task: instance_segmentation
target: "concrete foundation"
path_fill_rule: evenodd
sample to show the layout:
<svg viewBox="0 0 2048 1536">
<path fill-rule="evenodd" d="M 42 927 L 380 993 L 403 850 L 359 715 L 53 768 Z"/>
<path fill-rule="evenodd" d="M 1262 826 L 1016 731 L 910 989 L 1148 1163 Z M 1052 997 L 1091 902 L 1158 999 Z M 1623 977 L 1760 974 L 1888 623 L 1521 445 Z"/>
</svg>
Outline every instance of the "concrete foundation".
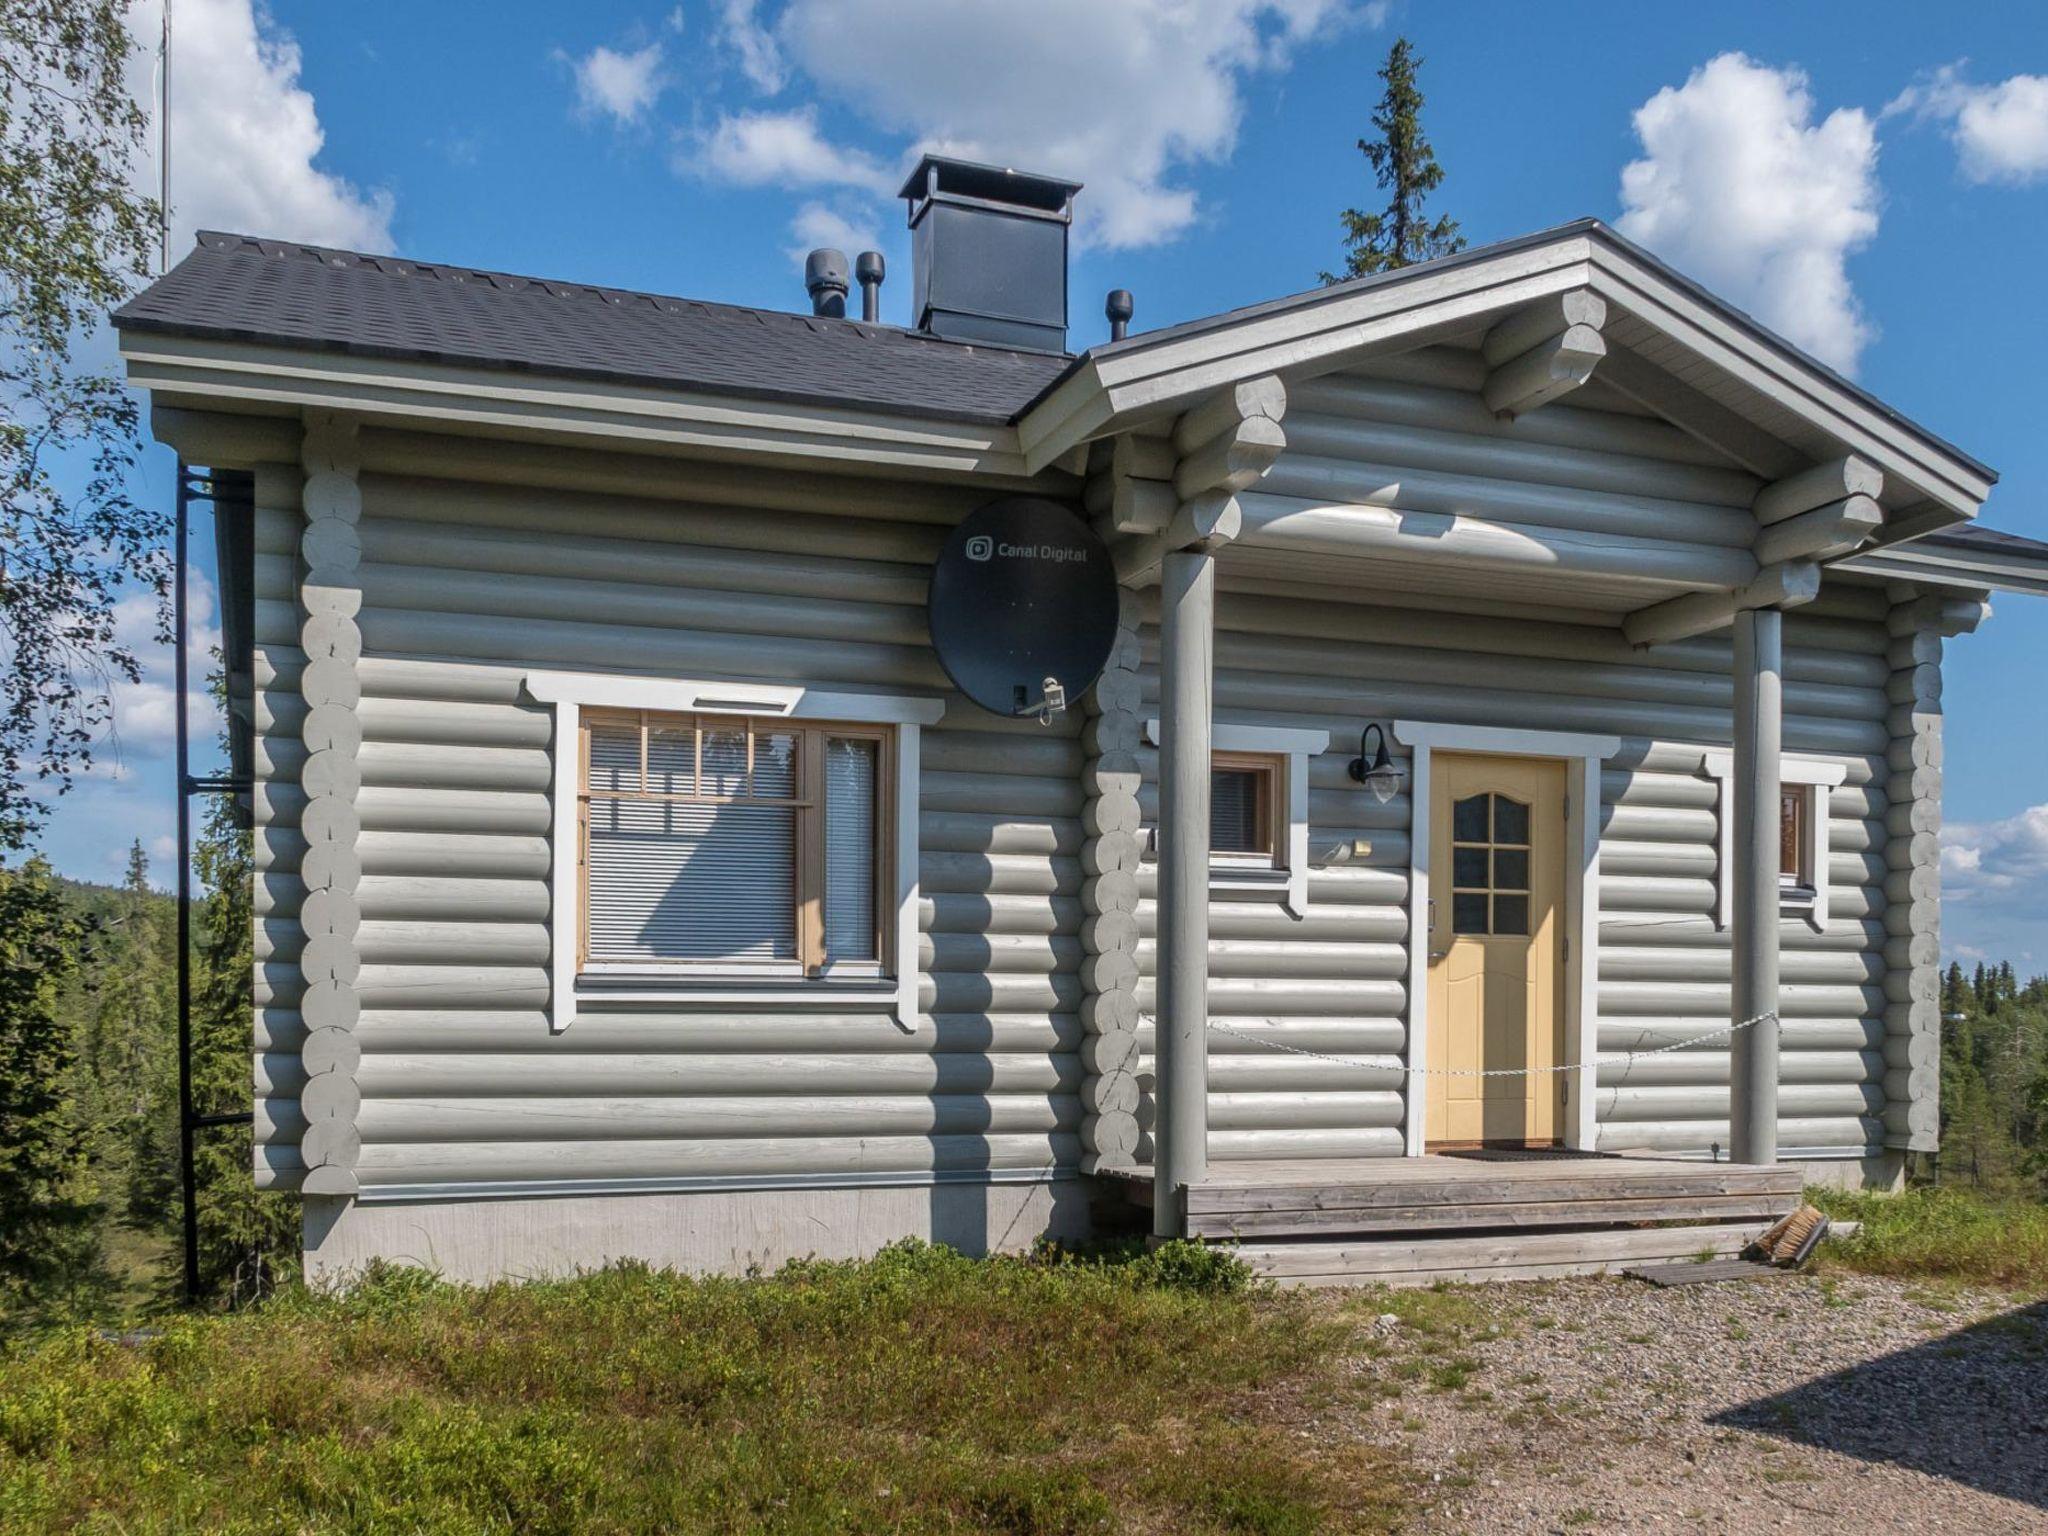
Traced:
<svg viewBox="0 0 2048 1536">
<path fill-rule="evenodd" d="M 1895 1192 L 1904 1187 L 1905 1153 L 1901 1151 L 1888 1151 L 1880 1155 L 1869 1157 L 1799 1161 L 1791 1159 L 1791 1165 L 1800 1168 L 1806 1183 L 1832 1189 Z"/>
<path fill-rule="evenodd" d="M 1089 1196 L 1084 1182 L 1070 1180 L 1025 1184 L 944 1183 L 921 1187 L 802 1188 L 367 1204 L 349 1199 L 310 1197 L 303 1202 L 306 1279 L 313 1284 L 344 1285 L 375 1259 L 420 1266 L 462 1283 L 566 1276 L 627 1259 L 689 1272 L 731 1274 L 773 1269 L 794 1258 L 860 1258 L 901 1237 L 920 1237 L 976 1255 L 1026 1249 L 1040 1237 L 1078 1238 L 1089 1229 Z"/>
</svg>

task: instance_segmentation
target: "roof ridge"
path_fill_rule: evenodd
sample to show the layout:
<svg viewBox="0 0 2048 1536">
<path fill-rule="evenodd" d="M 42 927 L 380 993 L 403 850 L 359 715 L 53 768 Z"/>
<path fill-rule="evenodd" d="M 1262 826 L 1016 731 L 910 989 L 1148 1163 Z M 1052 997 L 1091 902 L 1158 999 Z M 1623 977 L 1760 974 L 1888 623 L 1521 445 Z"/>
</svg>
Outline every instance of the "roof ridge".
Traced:
<svg viewBox="0 0 2048 1536">
<path fill-rule="evenodd" d="M 195 233 L 195 247 L 231 254 L 251 251 L 276 259 L 301 259 L 336 268 L 367 268 L 386 277 L 425 279 L 459 285 L 480 281 L 503 293 L 519 294 L 536 289 L 556 299 L 593 298 L 610 304 L 641 303 L 672 313 L 701 312 L 801 324 L 822 335 L 852 335 L 865 339 L 971 348 L 982 352 L 1034 359 L 1057 354 L 938 336 L 904 327 L 846 317 L 819 316 L 809 313 L 494 270 L 457 263 L 430 261 L 205 228 Z"/>
</svg>

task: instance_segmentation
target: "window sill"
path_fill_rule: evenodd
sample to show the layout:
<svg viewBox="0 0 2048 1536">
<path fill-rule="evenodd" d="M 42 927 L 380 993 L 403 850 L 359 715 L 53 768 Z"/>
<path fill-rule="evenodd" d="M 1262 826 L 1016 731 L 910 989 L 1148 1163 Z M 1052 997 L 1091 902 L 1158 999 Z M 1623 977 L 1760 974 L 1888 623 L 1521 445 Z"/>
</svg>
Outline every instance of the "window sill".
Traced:
<svg viewBox="0 0 2048 1536">
<path fill-rule="evenodd" d="M 1212 890 L 1285 894 L 1289 888 L 1290 876 L 1288 871 L 1283 869 L 1212 865 L 1209 872 L 1209 885 Z"/>
<path fill-rule="evenodd" d="M 681 977 L 659 973 L 578 975 L 574 988 L 578 1003 L 665 1004 L 687 1007 L 735 1004 L 829 1006 L 836 1008 L 894 1010 L 900 995 L 894 979 L 870 975 L 856 978 L 778 978 L 760 981 L 741 977 Z"/>
</svg>

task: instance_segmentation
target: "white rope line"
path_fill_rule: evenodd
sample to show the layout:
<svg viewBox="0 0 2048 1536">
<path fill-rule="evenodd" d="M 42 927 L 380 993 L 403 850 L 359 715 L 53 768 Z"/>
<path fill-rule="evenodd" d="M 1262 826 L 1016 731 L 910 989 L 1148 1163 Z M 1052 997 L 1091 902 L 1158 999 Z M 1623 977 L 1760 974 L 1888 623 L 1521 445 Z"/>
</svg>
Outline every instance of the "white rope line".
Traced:
<svg viewBox="0 0 2048 1536">
<path fill-rule="evenodd" d="M 1232 1028 L 1211 1019 L 1208 1025 L 1210 1031 L 1295 1056 L 1372 1071 L 1394 1071 L 1413 1076 L 1473 1077 L 1519 1077 L 1539 1073 L 1578 1071 L 1582 1064 L 1572 1063 L 1549 1066 L 1493 1069 L 1439 1069 L 1409 1064 L 1364 1060 L 1314 1051 Z M 1748 1019 L 1657 1048 L 1600 1056 L 1596 1062 L 1584 1065 L 1600 1066 L 1612 1062 L 1631 1062 L 1681 1050 L 1715 1039 L 1732 1036 L 1739 1031 L 1778 1017 L 1773 1010 Z M 1147 1018 L 1156 1027 L 1158 1021 Z"/>
</svg>

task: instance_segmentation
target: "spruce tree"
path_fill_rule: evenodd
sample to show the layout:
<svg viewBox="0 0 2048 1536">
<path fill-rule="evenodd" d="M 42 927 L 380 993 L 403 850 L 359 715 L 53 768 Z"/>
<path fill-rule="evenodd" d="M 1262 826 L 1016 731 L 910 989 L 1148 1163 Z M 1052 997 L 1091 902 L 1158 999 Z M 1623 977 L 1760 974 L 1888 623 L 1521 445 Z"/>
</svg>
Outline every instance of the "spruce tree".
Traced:
<svg viewBox="0 0 2048 1536">
<path fill-rule="evenodd" d="M 1407 38 L 1395 41 L 1379 74 L 1386 88 L 1370 119 L 1378 137 L 1358 140 L 1358 147 L 1371 165 L 1377 185 L 1388 193 L 1387 207 L 1374 213 L 1351 207 L 1340 214 L 1346 251 L 1342 273 L 1322 272 L 1322 282 L 1329 284 L 1401 268 L 1462 250 L 1466 243 L 1455 220 L 1443 215 L 1432 220 L 1424 213 L 1424 202 L 1445 177 L 1420 123 L 1424 98 L 1416 81 L 1421 63 Z"/>
<path fill-rule="evenodd" d="M 61 1307 L 98 1279 L 95 1212 L 87 1167 L 89 1131 L 77 1096 L 76 1031 L 59 1009 L 60 986 L 75 965 L 83 933 L 44 859 L 32 858 L 15 867 L 0 867 L 0 1335 L 34 1307 Z"/>
</svg>

